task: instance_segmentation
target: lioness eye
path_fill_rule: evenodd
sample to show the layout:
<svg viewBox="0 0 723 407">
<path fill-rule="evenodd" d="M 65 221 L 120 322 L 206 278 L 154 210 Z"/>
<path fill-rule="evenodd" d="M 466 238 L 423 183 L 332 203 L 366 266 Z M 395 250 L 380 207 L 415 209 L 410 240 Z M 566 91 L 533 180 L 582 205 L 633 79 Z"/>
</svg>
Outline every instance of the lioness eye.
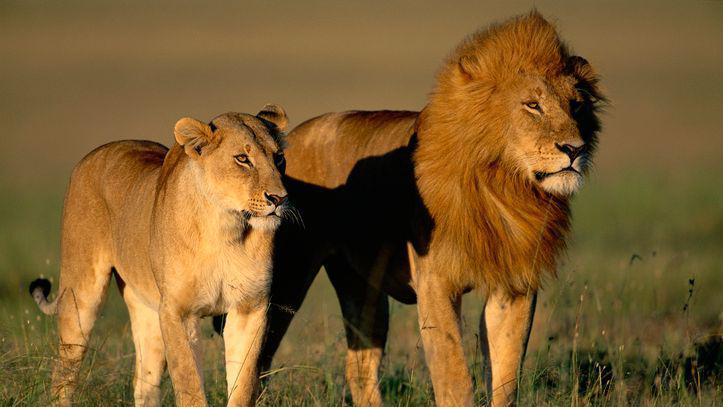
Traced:
<svg viewBox="0 0 723 407">
<path fill-rule="evenodd" d="M 525 106 L 531 109 L 540 111 L 541 110 L 538 102 L 534 101 L 530 101 L 525 103 Z"/>
<path fill-rule="evenodd" d="M 275 166 L 276 164 L 278 170 L 282 173 L 284 173 L 285 169 L 285 164 L 286 164 L 284 155 L 282 154 L 277 154 L 275 157 Z"/>
<path fill-rule="evenodd" d="M 251 162 L 247 154 L 241 154 L 234 156 L 234 159 L 237 164 L 242 165 L 251 166 Z"/>
</svg>

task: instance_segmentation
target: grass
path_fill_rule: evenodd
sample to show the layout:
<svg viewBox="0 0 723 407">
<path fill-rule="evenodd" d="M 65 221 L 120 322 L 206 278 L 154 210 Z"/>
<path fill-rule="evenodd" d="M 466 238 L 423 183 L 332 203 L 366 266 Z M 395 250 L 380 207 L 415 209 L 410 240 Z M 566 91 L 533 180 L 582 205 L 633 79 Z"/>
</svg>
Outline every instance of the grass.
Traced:
<svg viewBox="0 0 723 407">
<path fill-rule="evenodd" d="M 421 108 L 441 60 L 463 36 L 488 23 L 529 10 L 530 2 L 461 2 L 452 7 L 442 2 L 218 2 L 214 6 L 173 2 L 48 2 L 8 1 L 0 3 L 0 112 L 4 154 L 0 167 L 0 406 L 46 404 L 50 369 L 57 345 L 53 319 L 39 314 L 27 293 L 27 283 L 41 274 L 57 281 L 62 190 L 73 163 L 97 145 L 116 139 L 145 138 L 170 143 L 172 123 L 186 115 L 207 119 L 228 110 L 253 112 L 268 101 L 283 104 L 295 124 L 322 112 L 348 109 Z M 612 101 L 596 161 L 602 174 L 575 201 L 574 239 L 556 280 L 550 280 L 541 296 L 521 386 L 521 405 L 721 405 L 721 320 L 723 316 L 723 206 L 720 123 L 723 53 L 716 51 L 721 33 L 720 2 L 607 2 L 537 2 L 540 11 L 557 23 L 564 38 L 595 66 Z M 349 402 L 342 373 L 345 344 L 339 308 L 327 279 L 321 274 L 278 353 L 261 399 L 263 405 L 339 405 Z M 127 313 L 116 291 L 111 289 L 84 366 L 79 405 L 130 405 L 133 356 Z M 391 331 L 383 366 L 382 388 L 387 405 L 431 405 L 433 400 L 413 307 L 392 303 Z M 464 300 L 465 348 L 481 402 L 485 397 L 481 360 L 475 336 L 483 298 L 473 293 Z M 222 344 L 206 324 L 206 389 L 213 405 L 224 404 Z M 164 404 L 174 404 L 169 381 L 164 380 Z M 667 168 L 665 175 L 655 175 L 651 168 Z M 626 165 L 646 169 L 627 173 Z"/>
<path fill-rule="evenodd" d="M 635 173 L 611 179 L 594 180 L 574 202 L 575 230 L 569 253 L 561 267 L 557 279 L 548 281 L 539 303 L 524 372 L 520 386 L 520 405 L 715 405 L 721 403 L 723 381 L 721 331 L 723 312 L 722 252 L 723 244 L 723 191 L 711 185 L 721 185 L 720 171 L 702 171 L 655 177 Z M 57 346 L 53 319 L 40 314 L 25 289 L 29 281 L 41 274 L 57 280 L 59 228 L 62 193 L 58 188 L 11 188 L 7 183 L 0 187 L 0 234 L 0 405 L 37 405 L 48 402 L 49 374 Z M 262 405 L 343 405 L 350 402 L 343 375 L 345 345 L 340 312 L 328 282 L 321 274 L 281 347 L 260 399 Z M 82 384 L 78 396 L 79 405 L 132 405 L 133 350 L 127 313 L 116 291 L 112 290 L 94 334 L 82 373 Z M 382 389 L 386 404 L 402 406 L 432 405 L 433 397 L 417 327 L 415 307 L 392 302 L 391 329 L 382 370 Z M 476 329 L 483 299 L 473 292 L 464 299 L 464 343 L 480 403 L 485 401 L 483 361 L 476 345 Z M 221 342 L 207 323 L 204 327 L 206 392 L 213 406 L 226 402 Z M 173 405 L 171 383 L 166 377 L 163 384 L 164 405 Z"/>
</svg>

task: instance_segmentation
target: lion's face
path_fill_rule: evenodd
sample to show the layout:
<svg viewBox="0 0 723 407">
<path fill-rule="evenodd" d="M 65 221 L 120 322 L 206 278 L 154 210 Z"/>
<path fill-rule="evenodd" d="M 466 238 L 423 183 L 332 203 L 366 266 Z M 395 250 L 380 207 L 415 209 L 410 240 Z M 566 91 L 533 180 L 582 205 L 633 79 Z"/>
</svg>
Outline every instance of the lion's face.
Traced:
<svg viewBox="0 0 723 407">
<path fill-rule="evenodd" d="M 234 113 L 228 113 L 217 117 L 208 125 L 196 121 L 191 128 L 200 126 L 203 133 L 208 132 L 209 142 L 199 142 L 187 141 L 183 144 L 187 152 L 197 165 L 196 169 L 200 184 L 212 199 L 220 206 L 243 216 L 253 227 L 274 228 L 278 225 L 286 207 L 287 192 L 282 183 L 285 161 L 280 142 L 279 127 L 261 115 L 257 116 Z M 177 137 L 180 129 L 178 123 L 176 127 Z"/>
<path fill-rule="evenodd" d="M 578 81 L 572 76 L 560 76 L 552 80 L 534 76 L 527 76 L 522 78 L 510 92 L 507 102 L 511 111 L 509 150 L 518 167 L 535 183 L 548 192 L 556 195 L 567 196 L 577 191 L 581 186 L 589 165 L 594 145 L 593 132 L 587 132 L 585 124 L 589 120 L 593 110 L 592 102 L 583 88 L 576 87 Z"/>
<path fill-rule="evenodd" d="M 453 134 L 469 143 L 470 156 L 478 160 L 481 169 L 491 166 L 513 173 L 518 180 L 521 174 L 536 188 L 561 197 L 569 196 L 578 190 L 589 167 L 600 125 L 597 116 L 600 105 L 605 99 L 598 86 L 599 78 L 589 63 L 580 56 L 572 55 L 558 36 L 553 26 L 538 14 L 533 13 L 476 33 L 464 40 L 447 61 L 438 75 L 438 84 L 424 115 L 436 118 L 433 134 Z M 437 149 L 446 149 L 444 142 Z"/>
</svg>

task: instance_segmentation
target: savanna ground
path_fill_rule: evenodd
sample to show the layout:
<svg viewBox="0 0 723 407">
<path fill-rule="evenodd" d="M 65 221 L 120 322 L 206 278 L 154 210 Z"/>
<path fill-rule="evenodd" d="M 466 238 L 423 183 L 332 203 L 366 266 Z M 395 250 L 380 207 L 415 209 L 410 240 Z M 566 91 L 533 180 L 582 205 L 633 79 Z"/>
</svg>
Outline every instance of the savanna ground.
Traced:
<svg viewBox="0 0 723 407">
<path fill-rule="evenodd" d="M 62 198 L 71 166 L 94 146 L 118 138 L 149 138 L 169 143 L 174 120 L 188 114 L 204 119 L 226 110 L 254 111 L 270 100 L 284 105 L 295 123 L 325 111 L 352 108 L 421 108 L 439 61 L 458 39 L 479 26 L 529 9 L 528 2 L 491 5 L 348 5 L 284 3 L 195 7 L 191 5 L 128 3 L 122 7 L 79 2 L 57 3 L 0 3 L 0 117 L 4 148 L 0 167 L 0 406 L 47 404 L 50 367 L 57 350 L 54 320 L 39 313 L 27 292 L 27 283 L 41 274 L 57 282 Z M 556 279 L 549 279 L 540 298 L 520 391 L 521 405 L 716 405 L 722 402 L 723 246 L 723 147 L 720 113 L 723 109 L 723 55 L 717 42 L 723 35 L 723 6 L 719 3 L 572 3 L 566 6 L 536 2 L 541 13 L 556 17 L 564 36 L 599 69 L 613 104 L 606 116 L 597 167 L 584 191 L 574 200 L 574 238 Z M 342 405 L 349 402 L 343 371 L 345 345 L 340 312 L 329 283 L 321 272 L 278 353 L 260 399 L 262 405 Z M 134 356 L 127 313 L 115 288 L 111 288 L 85 361 L 78 399 L 80 405 L 132 405 L 131 377 Z M 391 302 L 391 329 L 382 371 L 382 390 L 387 405 L 430 405 L 434 401 L 417 326 L 415 308 Z M 465 347 L 480 403 L 485 400 L 483 369 L 476 333 L 483 298 L 472 292 L 464 301 Z M 223 405 L 225 391 L 221 339 L 213 334 L 209 322 L 204 325 L 206 390 L 213 405 Z M 164 405 L 174 404 L 168 378 L 163 383 Z"/>
</svg>

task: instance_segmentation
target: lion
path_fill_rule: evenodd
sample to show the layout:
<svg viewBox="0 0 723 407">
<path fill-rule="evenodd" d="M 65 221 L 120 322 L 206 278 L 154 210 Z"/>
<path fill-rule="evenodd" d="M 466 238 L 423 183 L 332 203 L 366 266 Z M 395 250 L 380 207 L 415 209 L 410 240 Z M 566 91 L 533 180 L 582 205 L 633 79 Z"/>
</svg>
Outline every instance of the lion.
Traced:
<svg viewBox="0 0 723 407">
<path fill-rule="evenodd" d="M 283 108 L 268 104 L 259 114 L 225 113 L 207 124 L 191 118 L 179 119 L 174 128 L 176 142 L 170 149 L 150 141 L 120 141 L 101 146 L 85 157 L 73 170 L 65 200 L 62 225 L 60 283 L 58 296 L 51 304 L 47 299 L 51 284 L 46 280 L 35 280 L 29 290 L 44 314 L 57 314 L 60 353 L 52 374 L 52 391 L 59 405 L 70 405 L 89 337 L 113 274 L 129 312 L 136 355 L 134 382 L 135 405 L 158 405 L 160 401 L 160 382 L 167 363 L 178 406 L 206 406 L 200 357 L 199 318 L 228 312 L 225 352 L 229 405 L 254 405 L 258 381 L 257 360 L 265 334 L 271 277 L 272 244 L 275 231 L 290 209 L 286 203 L 287 193 L 282 182 L 285 160 L 281 145 L 287 118 Z"/>
<path fill-rule="evenodd" d="M 282 225 L 277 236 L 269 318 L 270 331 L 260 360 L 265 369 L 320 267 L 324 267 L 337 293 L 345 323 L 347 340 L 346 377 L 355 405 L 381 405 L 379 370 L 388 331 L 388 297 L 409 304 L 417 302 L 420 332 L 438 406 L 473 405 L 473 385 L 463 352 L 460 319 L 462 295 L 477 288 L 487 295 L 480 323 L 481 345 L 486 359 L 488 400 L 497 407 L 513 403 L 533 318 L 537 293 L 545 277 L 554 275 L 570 226 L 570 198 L 580 188 L 591 163 L 600 126 L 598 113 L 604 102 L 597 74 L 584 58 L 572 55 L 551 24 L 535 11 L 479 31 L 464 39 L 446 60 L 437 75 L 436 85 L 423 111 L 353 111 L 326 114 L 300 124 L 287 137 L 288 170 L 284 181 L 306 226 Z"/>
</svg>

